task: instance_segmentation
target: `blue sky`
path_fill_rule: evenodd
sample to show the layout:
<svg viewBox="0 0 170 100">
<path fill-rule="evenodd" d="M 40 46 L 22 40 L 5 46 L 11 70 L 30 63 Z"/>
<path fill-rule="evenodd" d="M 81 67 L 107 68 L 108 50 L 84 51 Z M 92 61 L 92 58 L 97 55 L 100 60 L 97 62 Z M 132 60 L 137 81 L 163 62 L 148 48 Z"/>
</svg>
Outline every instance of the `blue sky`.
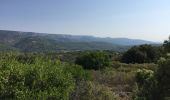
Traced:
<svg viewBox="0 0 170 100">
<path fill-rule="evenodd" d="M 0 30 L 10 30 L 27 31 L 49 33 L 63 34 L 84 35 L 91 35 L 101 37 L 123 37 L 141 39 L 149 40 L 154 41 L 162 41 L 165 39 L 167 39 L 170 34 L 170 0 L 0 0 Z"/>
</svg>

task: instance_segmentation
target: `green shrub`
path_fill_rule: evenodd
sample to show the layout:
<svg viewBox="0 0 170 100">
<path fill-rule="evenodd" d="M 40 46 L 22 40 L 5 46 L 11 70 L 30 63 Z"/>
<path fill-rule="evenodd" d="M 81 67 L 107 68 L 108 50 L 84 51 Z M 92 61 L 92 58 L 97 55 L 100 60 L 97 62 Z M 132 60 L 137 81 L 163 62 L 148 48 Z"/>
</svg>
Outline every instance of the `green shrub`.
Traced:
<svg viewBox="0 0 170 100">
<path fill-rule="evenodd" d="M 148 63 L 157 61 L 159 57 L 159 52 L 158 52 L 159 50 L 157 48 L 150 45 L 142 45 L 140 46 L 135 46 L 133 47 L 123 54 L 122 58 L 122 62 L 127 63 Z"/>
<path fill-rule="evenodd" d="M 169 39 L 164 41 L 163 46 L 163 52 L 166 56 L 166 53 L 169 53 L 170 51 L 170 37 L 169 35 Z"/>
<path fill-rule="evenodd" d="M 71 92 L 73 92 L 75 85 L 74 80 L 71 73 L 69 72 L 65 73 L 63 68 L 63 64 L 59 62 L 53 62 L 49 60 L 44 60 L 40 58 L 37 58 L 34 64 L 24 64 L 12 59 L 8 60 L 4 59 L 0 59 L 0 99 L 22 99 L 20 100 L 26 99 L 30 100 L 41 99 L 52 99 L 59 100 L 57 99 L 64 100 L 69 99 L 69 96 Z"/>
<path fill-rule="evenodd" d="M 150 70 L 144 70 L 146 69 L 140 70 L 138 71 L 136 75 L 136 80 L 138 84 L 138 92 L 136 94 L 136 99 L 139 100 L 168 100 L 170 96 L 170 72 L 169 74 L 170 70 L 170 59 L 168 54 L 166 58 L 160 58 L 159 62 L 158 60 L 159 65 L 156 71 L 154 72 Z"/>
<path fill-rule="evenodd" d="M 158 91 L 157 95 L 158 95 L 160 99 L 166 98 L 170 97 L 170 58 L 168 54 L 167 58 L 161 58 L 159 61 L 159 65 L 157 70 L 155 74 L 157 75 L 155 75 L 158 82 Z"/>
<path fill-rule="evenodd" d="M 102 69 L 108 66 L 110 66 L 110 64 L 111 64 L 109 55 L 103 52 L 89 52 L 85 53 L 80 56 L 76 59 L 75 63 L 83 66 L 84 69 L 96 69 L 94 70 Z"/>
<path fill-rule="evenodd" d="M 136 94 L 135 95 L 135 99 L 138 100 L 155 100 L 154 97 L 155 99 L 154 93 L 155 95 L 156 87 L 157 89 L 156 79 L 155 79 L 153 71 L 144 69 L 140 70 L 138 70 L 136 74 L 136 79 L 138 86 L 138 90 Z"/>
<path fill-rule="evenodd" d="M 78 65 L 71 64 L 65 63 L 64 71 L 67 73 L 68 72 L 70 72 L 75 80 L 77 81 L 86 80 L 90 80 L 91 79 L 91 75 L 89 71 L 83 69 L 82 66 Z"/>
</svg>

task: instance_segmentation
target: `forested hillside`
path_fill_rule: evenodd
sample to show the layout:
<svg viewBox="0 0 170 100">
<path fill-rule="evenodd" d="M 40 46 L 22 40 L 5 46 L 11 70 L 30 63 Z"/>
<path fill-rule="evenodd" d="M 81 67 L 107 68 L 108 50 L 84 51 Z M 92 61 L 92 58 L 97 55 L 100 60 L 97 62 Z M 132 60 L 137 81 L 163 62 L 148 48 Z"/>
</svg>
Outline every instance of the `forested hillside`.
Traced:
<svg viewBox="0 0 170 100">
<path fill-rule="evenodd" d="M 112 50 L 120 52 L 125 51 L 129 48 L 134 45 L 147 44 L 156 44 L 153 42 L 141 40 L 137 40 L 122 38 L 101 38 L 90 36 L 77 36 L 71 35 L 53 34 L 40 33 L 26 32 L 12 31 L 8 31 L 0 30 L 0 45 L 2 45 L 9 49 L 10 50 L 17 50 L 23 52 L 50 52 L 67 51 L 71 51 L 98 50 Z M 2 49 L 1 47 L 0 50 Z"/>
</svg>

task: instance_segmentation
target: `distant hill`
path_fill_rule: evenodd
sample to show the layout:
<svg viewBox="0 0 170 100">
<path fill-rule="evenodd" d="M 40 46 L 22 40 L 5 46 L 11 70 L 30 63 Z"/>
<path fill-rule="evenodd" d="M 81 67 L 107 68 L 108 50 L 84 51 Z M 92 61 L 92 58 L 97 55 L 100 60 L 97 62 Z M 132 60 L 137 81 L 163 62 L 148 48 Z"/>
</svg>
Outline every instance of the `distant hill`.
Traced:
<svg viewBox="0 0 170 100">
<path fill-rule="evenodd" d="M 104 42 L 118 45 L 127 46 L 137 45 L 146 44 L 156 44 L 155 42 L 143 40 L 137 39 L 120 38 L 112 38 L 106 37 L 108 38 L 102 38 L 91 36 L 82 36 L 74 35 L 70 35 L 56 34 L 58 35 L 54 34 L 56 35 L 52 34 L 48 34 L 47 36 L 54 39 L 58 41 L 66 41 L 81 42 Z"/>
<path fill-rule="evenodd" d="M 135 39 L 119 38 L 102 38 L 90 36 L 73 35 L 55 34 L 37 33 L 32 32 L 28 32 L 12 31 L 0 30 L 0 51 L 3 50 L 17 50 L 25 52 L 50 52 L 61 51 L 65 50 L 68 51 L 91 50 L 108 50 L 123 51 L 127 50 L 130 46 L 136 45 L 147 44 L 155 44 L 154 42 L 142 40 Z"/>
</svg>

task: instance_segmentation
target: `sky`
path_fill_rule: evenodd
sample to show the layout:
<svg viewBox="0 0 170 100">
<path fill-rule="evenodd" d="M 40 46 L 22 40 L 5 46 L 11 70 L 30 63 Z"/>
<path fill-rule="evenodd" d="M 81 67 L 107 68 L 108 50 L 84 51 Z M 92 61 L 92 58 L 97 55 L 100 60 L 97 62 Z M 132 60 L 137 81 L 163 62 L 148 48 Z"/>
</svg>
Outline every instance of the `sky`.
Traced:
<svg viewBox="0 0 170 100">
<path fill-rule="evenodd" d="M 80 35 L 90 35 L 100 37 L 123 37 L 137 39 L 141 39 L 153 41 L 157 42 L 161 42 L 166 39 L 167 39 L 170 34 L 170 0 L 0 0 L 0 30 L 11 30 L 22 31 L 46 33 L 65 34 Z"/>
</svg>

